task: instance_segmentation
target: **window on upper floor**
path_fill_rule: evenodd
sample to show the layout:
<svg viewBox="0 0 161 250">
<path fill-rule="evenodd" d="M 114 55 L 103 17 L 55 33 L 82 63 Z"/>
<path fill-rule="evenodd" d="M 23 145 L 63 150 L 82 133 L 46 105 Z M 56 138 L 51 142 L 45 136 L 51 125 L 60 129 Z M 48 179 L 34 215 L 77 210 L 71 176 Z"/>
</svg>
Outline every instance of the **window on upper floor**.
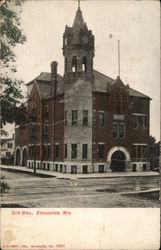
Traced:
<svg viewBox="0 0 161 250">
<path fill-rule="evenodd" d="M 56 144 L 55 147 L 55 157 L 58 158 L 59 156 L 59 144 Z"/>
<path fill-rule="evenodd" d="M 119 114 L 123 114 L 125 112 L 128 102 L 128 96 L 126 92 L 120 91 L 115 91 L 112 96 L 113 96 L 114 112 L 114 113 Z"/>
<path fill-rule="evenodd" d="M 37 148 L 37 155 L 39 158 L 40 154 L 40 145 L 38 145 Z"/>
<path fill-rule="evenodd" d="M 46 120 L 44 130 L 44 134 L 47 135 L 48 133 L 48 122 Z"/>
<path fill-rule="evenodd" d="M 48 145 L 47 149 L 48 155 L 48 159 L 50 156 L 50 145 Z"/>
<path fill-rule="evenodd" d="M 115 123 L 117 122 L 113 123 L 113 138 L 116 139 L 124 139 L 125 137 L 125 127 L 124 123 Z"/>
<path fill-rule="evenodd" d="M 73 56 L 72 61 L 72 71 L 73 73 L 77 71 L 77 57 L 75 56 Z"/>
<path fill-rule="evenodd" d="M 65 45 L 67 45 L 68 40 L 66 36 L 64 40 Z"/>
<path fill-rule="evenodd" d="M 67 125 L 67 111 L 65 111 L 65 125 Z"/>
<path fill-rule="evenodd" d="M 65 58 L 65 72 L 67 72 L 67 58 Z"/>
<path fill-rule="evenodd" d="M 104 144 L 99 144 L 98 147 L 98 158 L 104 158 Z"/>
<path fill-rule="evenodd" d="M 77 125 L 78 119 L 78 111 L 76 110 L 72 110 L 72 125 Z"/>
<path fill-rule="evenodd" d="M 133 128 L 147 128 L 148 126 L 148 122 L 147 115 L 143 114 L 133 114 Z"/>
<path fill-rule="evenodd" d="M 46 157 L 46 145 L 43 145 L 43 157 Z"/>
<path fill-rule="evenodd" d="M 48 105 L 45 105 L 44 111 L 44 115 L 47 120 L 49 116 L 49 109 Z"/>
<path fill-rule="evenodd" d="M 87 70 L 87 58 L 85 57 L 83 57 L 83 66 L 82 64 L 83 68 L 83 71 L 86 72 Z"/>
<path fill-rule="evenodd" d="M 29 146 L 29 157 L 32 156 L 32 146 Z"/>
<path fill-rule="evenodd" d="M 88 110 L 83 110 L 83 125 L 86 126 L 88 125 Z"/>
<path fill-rule="evenodd" d="M 99 111 L 98 116 L 98 123 L 99 127 L 104 127 L 105 123 L 105 115 L 103 111 Z"/>
<path fill-rule="evenodd" d="M 87 159 L 88 151 L 88 144 L 83 144 L 82 147 L 82 157 L 83 159 Z"/>
<path fill-rule="evenodd" d="M 71 158 L 74 158 L 72 159 L 77 158 L 77 144 L 71 144 Z"/>
<path fill-rule="evenodd" d="M 12 148 L 13 146 L 13 144 L 12 143 L 8 143 L 8 148 Z"/>
</svg>

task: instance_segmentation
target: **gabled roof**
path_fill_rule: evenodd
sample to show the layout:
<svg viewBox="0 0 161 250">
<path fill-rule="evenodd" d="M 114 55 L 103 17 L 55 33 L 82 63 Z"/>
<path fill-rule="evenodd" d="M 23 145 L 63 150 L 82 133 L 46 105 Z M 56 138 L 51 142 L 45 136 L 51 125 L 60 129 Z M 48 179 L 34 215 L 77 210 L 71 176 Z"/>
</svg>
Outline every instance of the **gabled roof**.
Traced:
<svg viewBox="0 0 161 250">
<path fill-rule="evenodd" d="M 33 84 L 34 80 L 42 81 L 45 82 L 43 81 L 47 82 L 51 82 L 51 73 L 47 72 L 41 72 L 39 76 L 38 76 L 28 83 L 26 84 L 27 86 L 31 84 Z M 58 82 L 62 80 L 62 75 L 61 77 L 58 73 L 57 76 L 57 78 Z"/>
<path fill-rule="evenodd" d="M 52 97 L 52 88 L 51 77 L 51 73 L 47 72 L 41 72 L 41 74 L 32 81 L 25 85 L 29 85 L 34 83 L 34 80 L 36 80 L 38 88 L 39 88 L 40 94 L 41 99 L 47 99 Z M 98 92 L 107 93 L 108 89 L 115 84 L 119 84 L 116 82 L 118 81 L 117 79 L 115 80 L 101 73 L 96 70 L 93 70 L 94 76 L 94 78 L 93 91 Z M 57 92 L 58 94 L 62 94 L 64 91 L 64 84 L 63 77 L 58 74 L 57 77 Z M 143 94 L 140 92 L 133 89 L 129 87 L 128 92 L 129 90 L 129 95 L 132 96 L 145 98 L 149 98 L 148 96 Z M 123 83 L 120 78 L 119 80 L 122 85 Z"/>
<path fill-rule="evenodd" d="M 52 97 L 52 94 L 51 90 L 52 90 L 51 86 L 51 82 L 41 81 L 37 81 L 37 85 L 40 93 L 40 98 L 43 99 L 48 99 Z"/>
<path fill-rule="evenodd" d="M 100 92 L 107 92 L 107 89 L 111 86 L 115 84 L 118 84 L 118 80 L 116 78 L 115 80 L 95 70 L 93 71 L 94 73 L 94 90 Z M 150 99 L 150 97 L 141 93 L 141 92 L 135 90 L 129 87 L 129 95 L 132 96 L 146 98 Z M 119 82 L 123 84 L 122 80 L 120 78 Z"/>
</svg>

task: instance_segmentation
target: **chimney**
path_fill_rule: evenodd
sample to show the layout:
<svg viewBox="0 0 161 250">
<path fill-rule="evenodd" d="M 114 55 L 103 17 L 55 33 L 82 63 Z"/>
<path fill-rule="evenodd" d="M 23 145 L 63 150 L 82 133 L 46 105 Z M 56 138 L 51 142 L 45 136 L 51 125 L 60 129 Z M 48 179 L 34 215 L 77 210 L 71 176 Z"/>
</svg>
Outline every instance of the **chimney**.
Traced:
<svg viewBox="0 0 161 250">
<path fill-rule="evenodd" d="M 51 64 L 51 77 L 52 87 L 52 91 L 53 97 L 56 97 L 57 91 L 57 67 L 58 63 L 55 61 L 54 60 Z"/>
</svg>

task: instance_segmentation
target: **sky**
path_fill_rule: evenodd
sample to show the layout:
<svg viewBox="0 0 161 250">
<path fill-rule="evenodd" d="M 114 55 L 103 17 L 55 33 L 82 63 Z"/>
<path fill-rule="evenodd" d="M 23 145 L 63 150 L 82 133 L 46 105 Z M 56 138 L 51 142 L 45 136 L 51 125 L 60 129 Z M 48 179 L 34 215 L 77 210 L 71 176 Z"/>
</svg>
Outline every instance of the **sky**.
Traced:
<svg viewBox="0 0 161 250">
<path fill-rule="evenodd" d="M 123 82 L 133 88 L 147 95 L 151 98 L 150 134 L 155 137 L 157 141 L 160 140 L 160 10 L 159 1 L 136 1 L 132 0 L 128 1 L 118 0 L 113 1 L 103 0 L 81 0 L 80 4 L 84 20 L 87 24 L 88 28 L 91 29 L 95 38 L 95 47 L 94 68 L 110 77 L 115 79 L 118 74 L 118 40 L 120 40 L 120 76 Z M 21 26 L 27 38 L 26 43 L 15 47 L 17 70 L 16 76 L 21 79 L 26 83 L 32 80 L 42 72 L 50 72 L 50 63 L 55 60 L 58 61 L 58 73 L 63 75 L 64 65 L 64 59 L 62 53 L 62 37 L 65 29 L 65 25 L 72 26 L 77 8 L 78 2 L 74 0 L 70 1 L 62 0 L 26 0 L 22 6 L 21 21 Z M 23 91 L 26 92 L 25 86 Z"/>
</svg>

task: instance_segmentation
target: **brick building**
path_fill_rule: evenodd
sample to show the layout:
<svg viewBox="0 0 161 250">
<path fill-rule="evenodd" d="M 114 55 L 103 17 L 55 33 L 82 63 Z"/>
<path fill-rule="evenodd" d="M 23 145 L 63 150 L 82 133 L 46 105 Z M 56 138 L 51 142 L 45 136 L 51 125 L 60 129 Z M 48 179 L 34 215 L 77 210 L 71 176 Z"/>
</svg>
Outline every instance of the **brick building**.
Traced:
<svg viewBox="0 0 161 250">
<path fill-rule="evenodd" d="M 59 171 L 65 173 L 90 173 L 114 171 L 145 171 L 149 170 L 148 150 L 149 126 L 149 112 L 150 98 L 124 84 L 120 78 L 113 79 L 93 69 L 94 50 L 94 37 L 91 30 L 88 29 L 79 6 L 72 27 L 66 26 L 63 38 L 64 75 L 60 76 L 57 72 L 57 62 L 51 62 L 51 73 L 43 72 L 32 81 L 27 84 L 28 90 L 30 97 L 28 101 L 28 123 L 23 126 L 19 126 L 16 130 L 16 159 L 15 163 L 18 165 L 26 165 L 31 168 L 35 167 L 55 171 Z"/>
</svg>

